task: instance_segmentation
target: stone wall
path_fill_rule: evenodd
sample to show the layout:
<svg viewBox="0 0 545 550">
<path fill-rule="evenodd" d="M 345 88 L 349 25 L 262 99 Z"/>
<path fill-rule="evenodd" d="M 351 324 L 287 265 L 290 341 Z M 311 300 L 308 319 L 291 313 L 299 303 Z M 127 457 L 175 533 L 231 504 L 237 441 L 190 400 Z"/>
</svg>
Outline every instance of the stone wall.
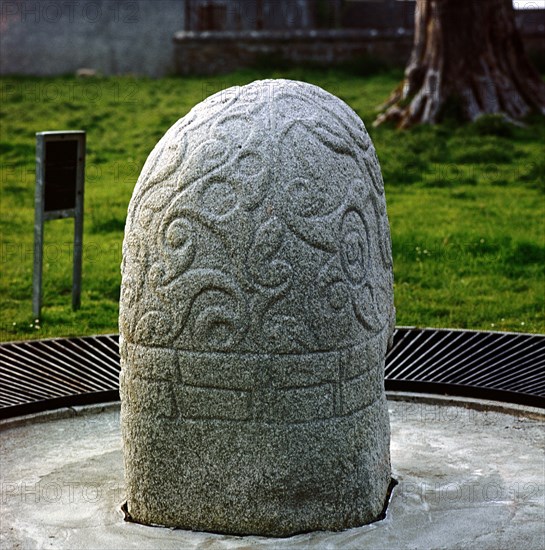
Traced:
<svg viewBox="0 0 545 550">
<path fill-rule="evenodd" d="M 260 62 L 287 62 L 295 64 L 308 63 L 324 66 L 331 66 L 352 61 L 360 57 L 377 57 L 381 60 L 394 64 L 404 65 L 410 54 L 412 42 L 412 33 L 401 30 L 395 31 L 382 31 L 359 29 L 340 29 L 335 30 L 261 31 L 228 31 L 206 32 L 180 31 L 174 35 L 175 53 L 175 68 L 177 74 L 199 74 L 210 75 L 224 73 Z"/>
<path fill-rule="evenodd" d="M 356 28 L 356 23 L 350 24 L 355 28 L 277 31 L 213 31 L 205 32 L 179 31 L 174 36 L 175 69 L 177 74 L 200 74 L 209 75 L 225 73 L 243 67 L 266 61 L 275 62 L 281 61 L 295 64 L 310 63 L 325 66 L 333 66 L 367 57 L 398 66 L 405 66 L 411 51 L 413 36 L 414 15 L 405 8 L 393 12 L 389 28 L 378 11 L 369 12 L 369 19 L 359 19 L 359 24 L 365 20 L 372 27 L 375 21 L 370 15 L 377 15 L 377 25 L 372 28 Z M 527 50 L 543 71 L 545 67 L 538 61 L 545 58 L 545 10 L 525 10 L 517 12 L 517 22 L 522 34 Z M 343 23 L 347 27 L 351 18 L 344 12 Z M 363 14 L 355 11 L 352 20 L 357 21 Z"/>
<path fill-rule="evenodd" d="M 90 68 L 106 75 L 131 73 L 150 76 L 163 76 L 172 72 L 172 35 L 184 25 L 183 1 L 170 0 L 1 0 L 0 5 L 0 75 L 12 74 L 41 76 L 73 73 L 82 67 Z"/>
<path fill-rule="evenodd" d="M 223 30 L 241 31 L 246 30 L 278 30 L 312 28 L 317 27 L 315 13 L 316 0 L 184 0 L 179 1 L 185 4 L 186 24 L 183 30 L 199 31 L 214 30 L 218 31 Z"/>
<path fill-rule="evenodd" d="M 275 13 L 265 13 L 266 25 L 260 35 L 246 27 L 255 19 L 246 4 L 238 2 L 239 10 L 230 9 L 242 22 L 239 30 L 198 33 L 180 30 L 186 28 L 184 0 L 0 0 L 0 73 L 41 76 L 73 73 L 82 67 L 91 68 L 105 75 L 134 74 L 158 77 L 173 73 L 184 74 L 194 73 L 215 74 L 252 64 L 264 57 L 283 58 L 294 63 L 308 62 L 329 65 L 352 60 L 365 55 L 403 66 L 409 56 L 412 37 L 413 13 L 411 4 L 403 2 L 346 3 L 338 18 L 342 29 L 310 29 L 308 19 L 312 14 L 304 10 L 308 0 L 297 0 L 295 16 L 281 1 Z M 535 60 L 545 59 L 545 10 L 522 10 L 517 12 L 517 19 L 528 49 Z M 308 27 L 300 30 L 279 30 L 278 17 Z"/>
</svg>

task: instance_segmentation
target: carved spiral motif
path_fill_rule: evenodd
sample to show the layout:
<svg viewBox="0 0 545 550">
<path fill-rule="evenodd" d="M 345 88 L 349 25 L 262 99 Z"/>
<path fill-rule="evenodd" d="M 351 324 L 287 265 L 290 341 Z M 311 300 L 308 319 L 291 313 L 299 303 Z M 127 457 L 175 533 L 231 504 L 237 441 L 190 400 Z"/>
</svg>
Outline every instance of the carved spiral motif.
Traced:
<svg viewBox="0 0 545 550">
<path fill-rule="evenodd" d="M 366 273 L 366 266 L 369 260 L 368 257 L 369 247 L 367 239 L 368 235 L 364 222 L 360 213 L 354 210 L 350 210 L 343 215 L 341 234 L 341 262 L 345 275 L 352 284 L 359 284 L 364 280 Z"/>
<path fill-rule="evenodd" d="M 267 351 L 279 353 L 333 349 L 348 346 L 366 331 L 377 332 L 389 325 L 393 309 L 390 242 L 381 175 L 376 155 L 361 121 L 344 103 L 316 87 L 282 81 L 278 93 L 214 96 L 196 107 L 164 136 L 148 159 L 131 200 L 125 238 L 120 324 L 124 339 L 131 341 L 198 351 Z M 253 83 L 254 90 L 265 83 Z"/>
</svg>

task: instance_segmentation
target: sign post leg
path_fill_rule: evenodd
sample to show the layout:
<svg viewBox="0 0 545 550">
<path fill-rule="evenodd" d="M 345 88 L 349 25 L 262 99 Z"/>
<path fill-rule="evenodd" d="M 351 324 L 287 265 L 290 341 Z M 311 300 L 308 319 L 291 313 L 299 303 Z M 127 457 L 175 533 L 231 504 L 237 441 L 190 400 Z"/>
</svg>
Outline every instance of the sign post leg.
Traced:
<svg viewBox="0 0 545 550">
<path fill-rule="evenodd" d="M 39 221 L 36 221 L 34 229 L 34 254 L 33 277 L 33 298 L 32 302 L 34 319 L 40 319 L 42 298 L 42 277 L 43 255 L 43 219 Z"/>
<path fill-rule="evenodd" d="M 72 292 L 72 309 L 76 310 L 80 308 L 81 298 L 82 259 L 83 234 L 84 194 L 85 160 L 86 138 L 85 134 L 79 135 L 78 144 L 76 179 L 75 216 L 74 231 L 73 279 Z"/>
<path fill-rule="evenodd" d="M 80 308 L 81 298 L 82 259 L 83 216 L 83 210 L 79 214 L 75 216 L 74 233 L 74 244 L 73 267 L 73 277 L 72 300 L 72 309 L 76 310 Z"/>
<path fill-rule="evenodd" d="M 37 135 L 36 144 L 36 177 L 35 200 L 34 244 L 33 265 L 33 291 L 32 306 L 34 319 L 40 319 L 41 314 L 42 292 L 43 249 L 44 219 L 44 207 L 43 203 L 44 181 L 44 141 L 42 136 Z"/>
</svg>

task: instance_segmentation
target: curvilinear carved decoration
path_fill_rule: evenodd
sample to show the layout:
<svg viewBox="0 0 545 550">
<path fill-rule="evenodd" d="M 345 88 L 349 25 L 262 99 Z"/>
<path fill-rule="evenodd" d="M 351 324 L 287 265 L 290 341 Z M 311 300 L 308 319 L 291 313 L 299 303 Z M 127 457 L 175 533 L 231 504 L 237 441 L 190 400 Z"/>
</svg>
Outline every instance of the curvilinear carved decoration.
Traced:
<svg viewBox="0 0 545 550">
<path fill-rule="evenodd" d="M 270 80 L 221 91 L 198 105 L 167 132 L 147 159 L 130 203 L 124 238 L 120 311 L 123 420 L 129 513 L 140 522 L 237 533 L 286 534 L 312 529 L 338 529 L 371 521 L 380 513 L 390 479 L 388 422 L 383 389 L 383 358 L 395 323 L 390 238 L 381 173 L 372 143 L 360 119 L 346 104 L 316 86 L 286 80 Z M 302 442 L 305 449 L 297 456 L 291 454 Z M 162 452 L 178 465 L 173 471 Z"/>
</svg>

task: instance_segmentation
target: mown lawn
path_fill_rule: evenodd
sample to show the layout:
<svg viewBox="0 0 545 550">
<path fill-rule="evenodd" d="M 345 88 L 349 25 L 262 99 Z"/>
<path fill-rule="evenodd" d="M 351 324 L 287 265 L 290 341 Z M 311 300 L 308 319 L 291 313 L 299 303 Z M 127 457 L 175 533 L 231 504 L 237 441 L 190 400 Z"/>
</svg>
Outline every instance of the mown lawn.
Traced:
<svg viewBox="0 0 545 550">
<path fill-rule="evenodd" d="M 218 78 L 170 78 L 159 80 L 124 78 L 75 79 L 71 77 L 42 79 L 6 78 L 0 80 L 2 105 L 0 119 L 1 297 L 0 340 L 116 332 L 120 279 L 121 246 L 126 209 L 135 182 L 146 157 L 163 133 L 195 104 L 219 89 L 265 77 L 285 77 L 314 82 L 342 98 L 360 114 L 372 136 L 383 168 L 392 233 L 395 271 L 395 294 L 398 325 L 538 332 L 545 333 L 545 118 L 531 118 L 524 128 L 512 127 L 495 118 L 482 119 L 478 124 L 459 126 L 452 122 L 438 127 L 422 127 L 403 133 L 390 127 L 372 128 L 376 108 L 389 94 L 402 74 L 386 73 L 368 76 L 300 69 L 281 72 L 245 71 Z M 73 219 L 46 222 L 44 260 L 44 305 L 40 324 L 34 321 L 31 314 L 35 131 L 83 128 L 88 134 L 82 308 L 71 312 L 71 263 Z"/>
</svg>

